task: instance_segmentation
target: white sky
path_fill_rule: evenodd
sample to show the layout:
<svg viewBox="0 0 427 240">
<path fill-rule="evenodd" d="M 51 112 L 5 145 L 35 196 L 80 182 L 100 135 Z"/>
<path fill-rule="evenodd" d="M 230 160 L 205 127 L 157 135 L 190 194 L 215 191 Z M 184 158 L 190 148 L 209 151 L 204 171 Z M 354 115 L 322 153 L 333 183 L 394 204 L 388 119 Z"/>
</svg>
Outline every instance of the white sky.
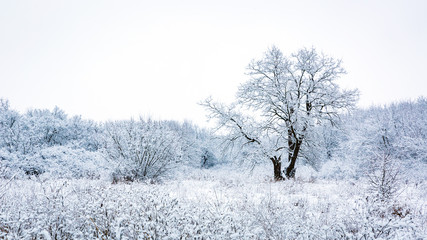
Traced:
<svg viewBox="0 0 427 240">
<path fill-rule="evenodd" d="M 361 92 L 360 106 L 382 104 L 401 99 L 414 99 L 422 95 L 427 96 L 427 78 L 424 72 L 427 68 L 427 1 L 341 1 L 267 1 L 127 1 L 81 1 L 0 1 L 0 98 L 7 98 L 11 103 L 12 107 L 22 112 L 29 108 L 52 108 L 56 105 L 71 115 L 81 115 L 85 118 L 101 121 L 105 120 L 127 119 L 141 115 L 161 119 L 190 120 L 198 124 L 205 124 L 205 112 L 197 103 L 211 95 L 216 99 L 227 102 L 232 100 L 239 84 L 246 80 L 245 69 L 251 59 L 259 57 L 269 47 L 274 44 L 287 54 L 304 47 L 313 46 L 327 54 L 343 60 L 348 73 L 341 81 L 341 86 L 348 88 L 358 88 Z"/>
</svg>

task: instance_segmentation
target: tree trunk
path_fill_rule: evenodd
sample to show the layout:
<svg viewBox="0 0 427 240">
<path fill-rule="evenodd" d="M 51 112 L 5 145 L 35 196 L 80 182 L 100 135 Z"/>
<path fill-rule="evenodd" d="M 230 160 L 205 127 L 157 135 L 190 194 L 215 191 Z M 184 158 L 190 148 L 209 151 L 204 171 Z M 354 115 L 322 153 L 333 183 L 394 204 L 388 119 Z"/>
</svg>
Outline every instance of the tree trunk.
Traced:
<svg viewBox="0 0 427 240">
<path fill-rule="evenodd" d="M 292 133 L 291 129 L 289 127 L 288 132 L 288 159 L 289 163 L 291 161 L 295 146 L 293 139 L 294 139 Z"/>
<path fill-rule="evenodd" d="M 295 176 L 295 165 L 298 155 L 302 142 L 303 141 L 297 140 L 296 139 L 295 143 L 292 143 L 292 148 L 290 145 L 290 149 L 292 149 L 292 150 L 289 161 L 290 161 L 290 163 L 288 167 L 286 169 L 285 176 L 288 178 L 294 178 Z"/>
<path fill-rule="evenodd" d="M 275 156 L 270 158 L 271 162 L 272 161 L 274 169 L 274 179 L 275 181 L 279 181 L 284 180 L 283 175 L 282 177 L 281 162 L 281 156 L 277 157 Z"/>
</svg>

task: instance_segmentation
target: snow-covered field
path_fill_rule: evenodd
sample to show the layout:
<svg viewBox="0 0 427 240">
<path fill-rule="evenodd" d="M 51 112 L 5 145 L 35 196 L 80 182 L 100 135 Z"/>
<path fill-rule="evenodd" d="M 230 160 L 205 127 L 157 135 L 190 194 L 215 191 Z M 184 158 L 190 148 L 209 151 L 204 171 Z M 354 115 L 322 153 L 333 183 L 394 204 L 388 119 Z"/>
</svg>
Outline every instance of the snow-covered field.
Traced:
<svg viewBox="0 0 427 240">
<path fill-rule="evenodd" d="M 270 168 L 258 167 L 251 172 L 234 170 L 228 166 L 219 166 L 212 169 L 187 169 L 173 179 L 157 182 L 112 184 L 106 180 L 43 180 L 39 179 L 23 180 L 0 180 L 0 239 L 426 239 L 427 225 L 427 189 L 425 183 L 408 183 L 402 185 L 399 196 L 391 202 L 374 202 L 366 190 L 366 183 L 363 179 L 355 180 L 323 180 L 301 174 L 294 180 L 275 182 L 271 181 Z"/>
</svg>

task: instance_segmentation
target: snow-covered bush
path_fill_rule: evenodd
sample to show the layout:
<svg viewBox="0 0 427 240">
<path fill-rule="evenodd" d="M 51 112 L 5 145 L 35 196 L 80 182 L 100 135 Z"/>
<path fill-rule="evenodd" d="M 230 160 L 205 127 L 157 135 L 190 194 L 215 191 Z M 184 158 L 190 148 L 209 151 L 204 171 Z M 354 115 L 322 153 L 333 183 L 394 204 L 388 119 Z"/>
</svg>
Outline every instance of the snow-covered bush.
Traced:
<svg viewBox="0 0 427 240">
<path fill-rule="evenodd" d="M 11 153 L 5 150 L 0 148 L 0 178 L 7 179 L 18 176 L 18 177 L 21 176 L 25 175 L 24 171 L 14 166 L 18 161 L 18 159 L 15 153 Z"/>
<path fill-rule="evenodd" d="M 398 203 L 390 204 L 386 204 L 368 198 L 355 200 L 355 207 L 346 210 L 347 217 L 342 217 L 341 222 L 335 226 L 338 236 L 342 239 L 422 239 L 423 233 L 418 231 L 423 229 L 417 227 L 417 222 L 422 219 L 416 219 L 416 217 L 421 217 L 413 213 L 414 210 L 403 204 Z"/>
<path fill-rule="evenodd" d="M 367 198 L 363 186 L 339 180 L 328 181 L 322 180 L 311 182 L 295 180 L 277 183 L 272 181 L 249 178 L 247 174 L 225 168 L 195 169 L 194 176 L 202 174 L 207 177 L 181 179 L 177 181 L 164 181 L 160 184 L 137 183 L 125 184 L 110 184 L 110 182 L 97 180 L 48 180 L 44 181 L 24 180 L 11 181 L 0 199 L 0 238 L 11 239 L 159 239 L 410 239 L 424 239 L 427 233 L 426 217 L 425 186 L 408 185 L 398 201 L 383 203 Z M 4 184 L 8 180 L 0 180 L 0 187 Z M 267 177 L 269 172 L 265 171 Z"/>
<path fill-rule="evenodd" d="M 320 169 L 319 168 L 318 176 L 327 179 L 346 179 L 357 178 L 359 177 L 357 173 L 358 164 L 352 161 L 346 161 L 334 159 L 326 162 L 322 165 Z"/>
<path fill-rule="evenodd" d="M 371 163 L 370 170 L 367 174 L 368 178 L 369 185 L 369 189 L 374 199 L 378 200 L 382 202 L 387 202 L 392 200 L 396 195 L 400 189 L 400 168 L 395 161 L 391 158 L 390 154 L 385 152 L 374 157 Z"/>
<path fill-rule="evenodd" d="M 20 145 L 21 137 L 21 130 L 22 126 L 20 126 L 21 117 L 19 113 L 11 109 L 8 101 L 0 98 L 0 148 L 4 149 L 9 152 L 18 151 Z"/>
<path fill-rule="evenodd" d="M 109 164 L 100 153 L 87 151 L 83 149 L 76 149 L 66 146 L 51 146 L 53 147 L 44 148 L 33 155 L 27 155 L 25 159 L 20 159 L 16 158 L 12 161 L 8 161 L 8 166 L 13 169 L 20 169 L 27 175 L 34 175 L 45 178 L 91 178 L 89 179 L 104 178 L 109 175 L 111 170 Z M 20 175 L 21 178 L 25 176 Z"/>
<path fill-rule="evenodd" d="M 201 162 L 201 167 L 205 168 L 209 168 L 214 166 L 214 165 L 218 163 L 218 161 L 215 155 L 209 150 L 205 148 L 202 149 Z"/>
<path fill-rule="evenodd" d="M 113 181 L 125 180 L 130 181 L 148 179 L 154 179 L 166 174 L 170 169 L 174 168 L 180 160 L 181 153 L 179 150 L 180 137 L 160 122 L 150 121 L 145 121 L 141 119 L 140 121 L 126 121 L 110 122 L 105 125 L 106 133 L 106 139 L 104 151 L 105 155 L 116 167 L 113 177 Z"/>
</svg>

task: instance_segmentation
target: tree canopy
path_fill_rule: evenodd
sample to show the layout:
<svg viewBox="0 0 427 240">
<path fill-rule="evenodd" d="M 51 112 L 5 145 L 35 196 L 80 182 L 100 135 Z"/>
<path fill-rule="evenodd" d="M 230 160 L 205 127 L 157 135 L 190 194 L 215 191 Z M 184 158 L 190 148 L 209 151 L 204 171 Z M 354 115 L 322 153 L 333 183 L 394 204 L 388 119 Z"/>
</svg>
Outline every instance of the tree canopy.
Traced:
<svg viewBox="0 0 427 240">
<path fill-rule="evenodd" d="M 245 140 L 245 144 L 255 144 L 260 146 L 263 153 L 273 163 L 275 180 L 283 179 L 281 169 L 282 155 L 287 153 L 289 164 L 285 171 L 286 177 L 293 177 L 297 158 L 303 142 L 308 131 L 316 124 L 320 124 L 325 121 L 333 122 L 341 110 L 353 108 L 358 98 L 358 90 L 342 90 L 335 81 L 345 74 L 341 61 L 317 52 L 314 48 L 308 49 L 304 48 L 286 58 L 278 48 L 273 46 L 264 55 L 261 59 L 252 61 L 248 67 L 249 80 L 242 84 L 238 89 L 236 102 L 229 106 L 216 103 L 209 98 L 203 104 L 210 112 L 209 117 L 219 119 L 218 127 L 227 129 L 229 133 L 229 140 L 234 141 L 240 138 Z"/>
</svg>

